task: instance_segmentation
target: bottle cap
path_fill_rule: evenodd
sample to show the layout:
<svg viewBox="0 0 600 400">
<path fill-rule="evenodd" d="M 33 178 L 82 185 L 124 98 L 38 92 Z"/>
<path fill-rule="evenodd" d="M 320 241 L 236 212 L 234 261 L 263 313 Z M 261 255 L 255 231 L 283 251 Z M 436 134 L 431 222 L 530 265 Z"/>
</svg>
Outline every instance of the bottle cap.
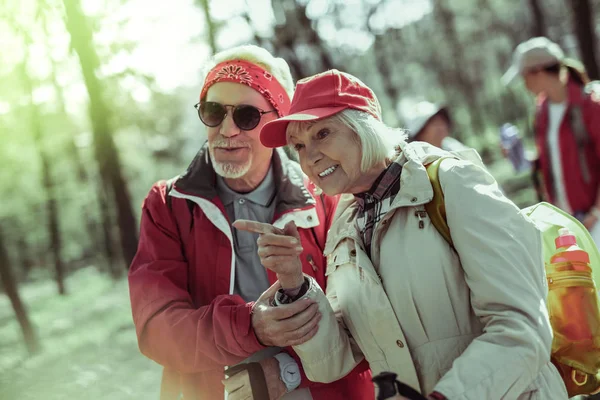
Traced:
<svg viewBox="0 0 600 400">
<path fill-rule="evenodd" d="M 568 228 L 564 227 L 559 229 L 558 234 L 559 235 L 555 240 L 555 244 L 557 249 L 560 248 L 572 246 L 577 244 L 576 238 L 573 234 Z"/>
</svg>

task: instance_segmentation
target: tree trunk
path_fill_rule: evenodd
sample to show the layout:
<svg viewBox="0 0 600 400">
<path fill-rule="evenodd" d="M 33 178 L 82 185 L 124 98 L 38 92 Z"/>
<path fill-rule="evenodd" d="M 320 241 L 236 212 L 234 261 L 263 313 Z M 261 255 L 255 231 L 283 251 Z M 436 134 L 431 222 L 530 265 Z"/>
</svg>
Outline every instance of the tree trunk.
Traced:
<svg viewBox="0 0 600 400">
<path fill-rule="evenodd" d="M 56 192 L 50 168 L 50 158 L 45 147 L 43 140 L 42 118 L 39 113 L 39 108 L 33 103 L 33 83 L 27 72 L 27 68 L 28 54 L 20 67 L 21 71 L 21 75 L 28 95 L 28 105 L 30 112 L 30 122 L 34 140 L 40 160 L 41 166 L 42 182 L 46 197 L 46 209 L 48 232 L 50 239 L 50 247 L 52 254 L 55 273 L 55 280 L 57 284 L 59 295 L 66 295 L 64 264 L 62 256 L 62 240 L 60 232 L 58 212 L 58 208 L 56 200 Z M 25 44 L 28 48 L 32 41 L 25 37 Z"/>
<path fill-rule="evenodd" d="M 27 310 L 19 295 L 17 284 L 13 275 L 2 231 L 0 229 L 0 280 L 3 286 L 4 291 L 7 295 L 10 301 L 21 329 L 28 352 L 32 355 L 38 352 L 40 348 L 38 339 L 33 327 L 28 316 Z"/>
<path fill-rule="evenodd" d="M 63 89 L 58 81 L 57 72 L 59 68 L 56 61 L 51 54 L 51 47 L 49 43 L 50 33 L 47 26 L 47 21 L 44 15 L 41 20 L 46 46 L 49 50 L 50 74 L 50 79 L 56 95 L 58 109 L 65 119 L 70 119 L 67 109 Z M 66 152 L 71 158 L 80 185 L 87 186 L 90 182 L 90 177 L 81 156 L 75 141 L 74 129 L 67 135 L 67 145 Z M 88 254 L 94 243 L 102 243 L 102 238 L 99 233 L 97 220 L 93 211 L 94 203 L 87 201 L 82 207 L 82 214 L 85 220 L 85 224 L 89 240 L 92 245 L 85 249 L 84 254 Z"/>
<path fill-rule="evenodd" d="M 285 59 L 288 63 L 294 79 L 297 80 L 321 71 L 334 68 L 334 63 L 328 52 L 325 44 L 321 39 L 316 31 L 312 26 L 312 22 L 306 15 L 306 6 L 299 5 L 293 0 L 284 1 L 278 0 L 272 0 L 271 2 L 274 14 L 276 19 L 275 34 L 272 40 L 274 50 L 277 56 Z M 317 60 L 319 65 L 315 66 L 308 62 L 313 60 L 303 60 L 299 59 L 296 49 L 299 44 L 307 45 L 317 56 Z"/>
<path fill-rule="evenodd" d="M 216 36 L 216 28 L 212 20 L 210 10 L 210 0 L 198 0 L 204 12 L 205 18 L 206 30 L 208 43 L 211 49 L 213 55 L 217 53 Z"/>
<path fill-rule="evenodd" d="M 17 232 L 12 232 L 16 233 L 16 245 L 18 257 L 18 265 L 20 265 L 22 269 L 21 279 L 25 280 L 28 279 L 29 274 L 34 264 L 30 252 L 30 248 L 25 239 L 23 234 L 20 230 Z"/>
<path fill-rule="evenodd" d="M 592 80 L 600 79 L 600 72 L 596 58 L 596 37 L 594 27 L 594 14 L 590 0 L 569 0 L 572 11 L 573 27 L 577 37 L 582 60 L 589 76 Z"/>
<path fill-rule="evenodd" d="M 97 194 L 98 192 L 99 209 L 102 222 L 101 226 L 102 228 L 102 235 L 104 247 L 104 251 L 108 265 L 108 269 L 112 277 L 116 279 L 122 276 L 122 268 L 118 268 L 117 263 L 117 251 L 114 246 L 113 224 L 113 217 L 109 205 L 106 192 L 103 187 L 101 182 L 98 182 L 98 187 Z"/>
<path fill-rule="evenodd" d="M 545 20 L 543 12 L 538 0 L 528 0 L 530 10 L 532 15 L 533 21 L 531 33 L 533 37 L 543 36 L 547 36 Z M 573 0 L 578 1 L 580 0 Z"/>
<path fill-rule="evenodd" d="M 386 56 L 386 43 L 384 35 L 374 35 L 373 51 L 376 58 L 375 64 L 384 83 L 384 89 L 391 102 L 395 111 L 399 96 L 399 90 L 393 83 L 391 79 L 392 77 L 392 72 Z"/>
<path fill-rule="evenodd" d="M 299 5 L 294 8 L 296 16 L 296 20 L 300 23 L 300 26 L 307 36 L 307 42 L 314 49 L 319 52 L 319 56 L 321 63 L 321 70 L 328 70 L 334 68 L 334 63 L 325 44 L 320 37 L 312 25 L 312 21 L 306 16 L 306 6 Z"/>
<path fill-rule="evenodd" d="M 86 201 L 82 208 L 82 214 L 85 221 L 85 225 L 92 248 L 94 243 L 101 243 L 107 239 L 99 234 L 99 224 L 93 207 L 100 203 L 100 199 L 94 200 L 93 195 L 90 195 L 90 201 Z M 75 168 L 78 180 L 80 185 L 85 186 L 89 185 L 92 179 L 85 166 L 76 144 L 73 132 L 68 135 L 67 146 L 66 152 L 70 157 Z M 51 66 L 51 73 L 50 77 L 57 96 L 57 104 L 60 111 L 65 118 L 69 118 L 66 108 L 66 104 L 62 88 L 59 84 L 57 78 L 55 61 L 51 58 L 50 60 Z M 104 243 L 105 247 L 113 245 L 112 237 L 109 243 Z"/>
<path fill-rule="evenodd" d="M 98 55 L 93 46 L 93 35 L 86 17 L 82 12 L 79 0 L 63 0 L 66 13 L 66 26 L 71 38 L 71 43 L 79 58 L 81 68 L 90 100 L 90 114 L 93 132 L 95 154 L 104 187 L 109 188 L 116 205 L 121 247 L 127 269 L 137 251 L 137 226 L 130 198 L 129 190 L 122 173 L 121 162 L 113 138 L 113 130 L 110 125 L 111 113 L 103 95 L 103 88 L 100 81 L 96 75 L 96 71 L 100 66 Z"/>
<path fill-rule="evenodd" d="M 452 67 L 447 72 L 451 77 L 453 84 L 463 93 L 463 97 L 469 108 L 471 127 L 475 135 L 482 135 L 484 126 L 483 117 L 483 111 L 478 105 L 478 99 L 477 92 L 474 88 L 465 69 L 465 53 L 456 31 L 455 22 L 455 16 L 453 12 L 449 7 L 449 1 L 436 0 L 434 4 L 433 14 L 443 33 L 450 51 L 449 56 L 451 60 L 443 60 L 438 66 L 444 65 L 450 61 Z M 462 137 L 462 132 L 456 136 Z"/>
</svg>

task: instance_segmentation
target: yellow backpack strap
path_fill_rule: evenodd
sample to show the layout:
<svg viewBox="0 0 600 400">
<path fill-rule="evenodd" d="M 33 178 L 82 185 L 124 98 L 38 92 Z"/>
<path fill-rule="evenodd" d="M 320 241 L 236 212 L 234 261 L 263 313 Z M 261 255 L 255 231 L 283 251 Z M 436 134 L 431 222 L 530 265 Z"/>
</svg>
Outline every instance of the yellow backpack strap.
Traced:
<svg viewBox="0 0 600 400">
<path fill-rule="evenodd" d="M 432 223 L 448 243 L 454 248 L 454 247 L 449 227 L 447 222 L 444 196 L 441 185 L 439 181 L 439 167 L 442 161 L 447 158 L 455 158 L 453 157 L 442 157 L 430 163 L 425 165 L 433 190 L 433 197 L 431 201 L 425 205 L 425 209 Z"/>
</svg>

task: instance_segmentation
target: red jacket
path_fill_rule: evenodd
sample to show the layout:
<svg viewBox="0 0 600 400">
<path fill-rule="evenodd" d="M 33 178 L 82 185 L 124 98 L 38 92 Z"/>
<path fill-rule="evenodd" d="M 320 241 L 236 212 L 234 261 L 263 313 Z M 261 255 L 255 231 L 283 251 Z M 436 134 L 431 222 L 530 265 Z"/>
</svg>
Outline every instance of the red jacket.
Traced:
<svg viewBox="0 0 600 400">
<path fill-rule="evenodd" d="M 251 325 L 251 303 L 247 304 L 240 296 L 233 294 L 235 269 L 235 260 L 230 222 L 215 189 L 216 175 L 207 158 L 206 147 L 201 150 L 185 173 L 174 181 L 170 194 L 170 208 L 166 196 L 166 182 L 162 181 L 154 185 L 143 203 L 139 246 L 129 272 L 130 297 L 139 346 L 142 353 L 165 367 L 162 388 L 162 399 L 182 391 L 185 399 L 221 399 L 225 396 L 222 383 L 224 367 L 238 363 L 264 347 L 257 340 Z M 278 195 L 274 219 L 275 224 L 293 219 L 298 226 L 304 251 L 301 255 L 304 272 L 314 277 L 321 286 L 325 287 L 325 260 L 322 254 L 325 234 L 337 203 L 336 199 L 326 197 L 313 199 L 314 186 L 305 181 L 298 165 L 288 160 L 282 150 L 274 151 L 273 166 Z M 311 383 L 303 374 L 302 387 L 309 386 L 314 400 L 357 399 L 374 399 L 374 390 L 368 365 L 364 362 L 345 378 L 330 384 Z M 193 220 L 185 198 L 194 200 Z M 269 280 L 274 283 L 276 276 L 269 271 Z M 290 347 L 288 352 L 302 365 Z"/>
<path fill-rule="evenodd" d="M 573 212 L 586 212 L 595 204 L 600 186 L 600 98 L 596 95 L 584 94 L 581 86 L 571 80 L 567 87 L 567 109 L 559 129 L 559 142 L 565 187 L 567 198 Z M 548 98 L 543 96 L 539 98 L 536 114 L 535 131 L 536 144 L 540 158 L 540 163 L 546 195 L 550 202 L 555 203 L 554 194 L 551 189 L 553 181 L 547 144 L 548 126 Z M 571 109 L 575 106 L 580 107 L 583 115 L 583 120 L 589 136 L 590 144 L 585 150 L 590 178 L 588 184 L 584 180 L 579 160 L 580 156 L 574 133 L 571 126 L 570 116 Z"/>
</svg>

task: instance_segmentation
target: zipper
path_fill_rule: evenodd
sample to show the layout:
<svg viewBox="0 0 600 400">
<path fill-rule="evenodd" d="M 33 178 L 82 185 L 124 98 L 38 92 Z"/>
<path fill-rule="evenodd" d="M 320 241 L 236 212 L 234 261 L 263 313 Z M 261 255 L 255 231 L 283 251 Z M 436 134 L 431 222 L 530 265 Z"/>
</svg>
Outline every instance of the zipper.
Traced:
<svg viewBox="0 0 600 400">
<path fill-rule="evenodd" d="M 592 288 L 596 288 L 593 279 L 589 276 L 548 276 L 547 279 L 548 285 L 554 288 L 565 287 L 574 287 L 578 286 Z M 574 270 L 569 272 L 575 272 Z"/>
<path fill-rule="evenodd" d="M 427 212 L 424 210 L 417 210 L 415 211 L 415 215 L 419 220 L 419 224 L 418 222 L 419 229 L 424 229 L 424 220 L 427 216 Z"/>
</svg>

